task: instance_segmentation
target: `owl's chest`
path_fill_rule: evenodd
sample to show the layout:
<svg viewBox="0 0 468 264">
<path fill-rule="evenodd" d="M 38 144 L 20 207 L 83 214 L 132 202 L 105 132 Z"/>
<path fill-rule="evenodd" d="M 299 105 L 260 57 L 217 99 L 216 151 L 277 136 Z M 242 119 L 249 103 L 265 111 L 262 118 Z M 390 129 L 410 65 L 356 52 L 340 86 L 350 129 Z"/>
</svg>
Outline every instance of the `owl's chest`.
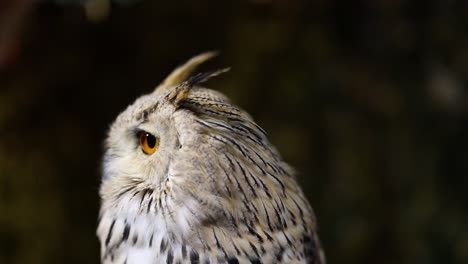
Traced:
<svg viewBox="0 0 468 264">
<path fill-rule="evenodd" d="M 97 234 L 101 243 L 101 258 L 103 263 L 160 263 L 164 262 L 171 263 L 176 260 L 187 260 L 199 258 L 190 244 L 190 237 L 194 234 L 193 229 L 194 215 L 187 210 L 180 206 L 178 207 L 171 205 L 172 200 L 168 199 L 158 205 L 159 199 L 155 195 L 140 195 L 121 201 L 125 206 L 121 205 L 120 210 L 113 210 L 118 207 L 113 206 L 110 210 L 102 211 L 102 216 L 98 227 Z"/>
<path fill-rule="evenodd" d="M 164 262 L 171 263 L 175 259 L 188 259 L 190 248 L 179 242 L 180 234 L 175 234 L 173 229 L 168 227 L 167 220 L 164 216 L 157 215 L 147 216 L 127 217 L 106 217 L 106 219 L 102 219 L 97 231 L 101 242 L 101 258 L 103 263 L 160 263 Z"/>
</svg>

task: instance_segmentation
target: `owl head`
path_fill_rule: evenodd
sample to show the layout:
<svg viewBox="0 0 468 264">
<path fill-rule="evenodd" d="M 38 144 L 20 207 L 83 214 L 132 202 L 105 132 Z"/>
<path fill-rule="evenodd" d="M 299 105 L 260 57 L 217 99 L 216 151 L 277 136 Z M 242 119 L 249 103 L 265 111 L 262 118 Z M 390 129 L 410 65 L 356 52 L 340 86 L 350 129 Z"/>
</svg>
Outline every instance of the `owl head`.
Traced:
<svg viewBox="0 0 468 264">
<path fill-rule="evenodd" d="M 228 179 L 226 173 L 232 169 L 224 166 L 235 166 L 252 162 L 258 166 L 254 174 L 267 171 L 271 168 L 261 168 L 269 161 L 274 164 L 280 161 L 276 152 L 267 141 L 265 132 L 257 125 L 248 114 L 231 103 L 227 97 L 216 91 L 200 87 L 199 84 L 229 69 L 225 69 L 189 76 L 199 64 L 213 57 L 216 53 L 208 52 L 195 57 L 173 71 L 152 93 L 142 96 L 119 115 L 111 127 L 105 145 L 105 153 L 103 163 L 103 181 L 101 187 L 101 198 L 110 207 L 128 210 L 130 207 L 135 213 L 142 208 L 125 206 L 124 197 L 134 196 L 143 190 L 150 190 L 156 192 L 174 193 L 174 188 L 184 188 L 175 193 L 180 197 L 187 195 L 187 190 L 200 190 L 206 193 L 205 198 L 209 196 L 238 196 L 238 191 L 226 192 L 229 187 L 223 187 Z M 270 166 L 285 165 L 284 171 L 290 169 L 284 163 Z M 249 174 L 251 165 L 243 168 Z"/>
<path fill-rule="evenodd" d="M 179 154 L 189 147 L 194 156 L 198 155 L 203 156 L 201 145 L 204 144 L 200 137 L 197 122 L 198 113 L 188 110 L 210 102 L 222 105 L 230 105 L 229 100 L 223 95 L 215 91 L 202 88 L 197 86 L 210 78 L 228 70 L 224 69 L 196 75 L 189 78 L 189 76 L 198 65 L 216 55 L 213 51 L 196 56 L 175 70 L 151 93 L 140 97 L 124 111 L 120 114 L 110 128 L 105 145 L 105 153 L 103 163 L 103 183 L 101 191 L 104 201 L 106 198 L 116 201 L 127 189 L 134 191 L 159 188 L 166 180 L 171 170 L 171 166 L 181 158 Z M 212 105 L 207 107 L 217 107 Z"/>
<path fill-rule="evenodd" d="M 101 213 L 111 211 L 116 214 L 122 212 L 138 215 L 143 209 L 142 193 L 151 192 L 151 201 L 156 201 L 160 207 L 166 201 L 166 209 L 176 211 L 190 203 L 197 206 L 189 210 L 201 208 L 211 217 L 217 217 L 217 210 L 227 205 L 233 207 L 242 206 L 241 200 L 267 199 L 275 195 L 284 195 L 289 187 L 293 191 L 299 190 L 292 176 L 292 170 L 280 157 L 276 150 L 269 142 L 265 133 L 246 112 L 231 103 L 227 97 L 216 91 L 200 87 L 200 83 L 227 70 L 225 69 L 189 76 L 199 64 L 213 57 L 216 53 L 208 52 L 195 57 L 176 69 L 151 93 L 139 98 L 119 115 L 111 127 L 105 145 L 106 150 L 103 161 L 103 176 L 100 193 L 102 200 Z M 199 214 L 197 219 L 206 219 L 208 216 Z M 157 200 L 164 196 L 164 201 Z"/>
</svg>

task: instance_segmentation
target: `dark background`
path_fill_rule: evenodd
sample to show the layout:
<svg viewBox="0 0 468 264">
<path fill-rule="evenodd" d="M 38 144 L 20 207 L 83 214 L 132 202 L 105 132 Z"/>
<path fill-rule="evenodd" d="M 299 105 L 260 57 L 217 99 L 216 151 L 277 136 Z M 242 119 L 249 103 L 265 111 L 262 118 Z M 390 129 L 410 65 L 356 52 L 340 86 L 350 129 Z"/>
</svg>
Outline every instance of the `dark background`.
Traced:
<svg viewBox="0 0 468 264">
<path fill-rule="evenodd" d="M 106 0 L 78 1 L 9 0 L 0 2 L 0 263 L 98 263 L 99 248 L 95 232 L 99 203 L 100 159 L 107 128 L 116 116 L 137 97 L 150 91 L 176 66 L 195 54 L 209 50 L 219 50 L 221 55 L 200 70 L 231 66 L 231 71 L 210 81 L 206 86 L 222 91 L 250 113 L 267 132 L 286 160 L 297 168 L 299 179 L 318 216 L 321 237 L 329 263 L 468 263 L 468 142 L 467 101 L 468 51 L 468 6 L 465 1 L 399 1 L 395 0 L 341 1 L 258 0 L 254 1 L 117 1 L 106 7 Z"/>
</svg>

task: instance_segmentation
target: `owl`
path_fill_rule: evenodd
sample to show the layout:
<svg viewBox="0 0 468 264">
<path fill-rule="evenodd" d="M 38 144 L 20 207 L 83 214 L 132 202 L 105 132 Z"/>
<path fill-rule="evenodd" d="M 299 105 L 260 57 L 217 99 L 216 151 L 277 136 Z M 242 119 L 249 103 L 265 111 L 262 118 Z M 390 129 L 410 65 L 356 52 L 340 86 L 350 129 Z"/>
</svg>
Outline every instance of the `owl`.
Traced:
<svg viewBox="0 0 468 264">
<path fill-rule="evenodd" d="M 317 224 L 313 211 L 296 180 L 292 169 L 268 140 L 266 132 L 254 122 L 247 112 L 236 106 L 223 94 L 200 86 L 206 80 L 227 70 L 220 70 L 192 75 L 197 66 L 214 56 L 211 51 L 195 57 L 176 69 L 151 93 L 141 97 L 120 114 L 110 128 L 105 144 L 102 182 L 100 188 L 101 206 L 98 223 L 97 233 L 100 243 L 102 263 L 316 263 L 325 264 L 324 256 L 317 234 Z"/>
</svg>

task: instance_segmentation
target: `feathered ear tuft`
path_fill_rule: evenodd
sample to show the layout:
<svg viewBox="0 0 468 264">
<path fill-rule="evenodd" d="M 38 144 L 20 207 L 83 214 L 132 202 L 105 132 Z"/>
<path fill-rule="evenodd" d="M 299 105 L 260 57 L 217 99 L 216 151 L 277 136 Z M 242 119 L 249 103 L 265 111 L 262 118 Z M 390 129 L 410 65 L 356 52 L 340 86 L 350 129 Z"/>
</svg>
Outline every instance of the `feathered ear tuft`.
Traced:
<svg viewBox="0 0 468 264">
<path fill-rule="evenodd" d="M 171 93 L 169 93 L 167 98 L 169 102 L 173 103 L 174 105 L 178 105 L 188 96 L 190 89 L 198 84 L 202 83 L 213 77 L 214 77 L 230 70 L 230 68 L 224 68 L 222 69 L 215 70 L 208 72 L 204 73 L 200 73 L 196 75 L 189 78 L 188 80 L 181 83 L 174 88 Z"/>
<path fill-rule="evenodd" d="M 190 75 L 199 65 L 208 60 L 218 55 L 218 52 L 212 51 L 210 52 L 206 52 L 198 55 L 192 58 L 184 64 L 180 66 L 173 71 L 169 75 L 161 84 L 156 87 L 155 92 L 159 92 L 164 91 L 173 86 L 181 83 L 187 79 Z"/>
<path fill-rule="evenodd" d="M 186 82 L 188 86 L 192 86 L 191 87 L 204 82 L 213 77 L 217 76 L 221 74 L 229 71 L 231 69 L 228 67 L 226 68 L 214 70 L 204 73 L 199 73 L 194 76 L 190 77 Z"/>
</svg>

